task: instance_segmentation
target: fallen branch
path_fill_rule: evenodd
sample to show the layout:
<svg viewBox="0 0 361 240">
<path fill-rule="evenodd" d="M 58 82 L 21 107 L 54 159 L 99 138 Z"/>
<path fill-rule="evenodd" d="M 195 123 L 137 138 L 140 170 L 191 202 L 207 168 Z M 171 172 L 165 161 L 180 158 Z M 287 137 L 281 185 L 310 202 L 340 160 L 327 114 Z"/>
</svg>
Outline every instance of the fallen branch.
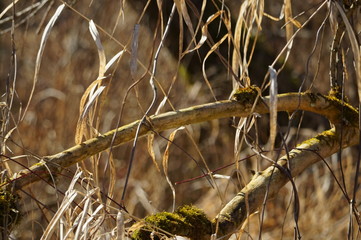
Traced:
<svg viewBox="0 0 361 240">
<path fill-rule="evenodd" d="M 247 185 L 225 206 L 214 220 L 208 222 L 202 218 L 199 219 L 199 224 L 194 224 L 190 226 L 182 223 L 182 228 L 177 227 L 182 220 L 174 221 L 175 216 L 171 213 L 158 213 L 153 216 L 148 217 L 132 226 L 130 230 L 132 238 L 137 239 L 151 239 L 149 236 L 153 229 L 157 229 L 168 230 L 169 234 L 186 236 L 192 239 L 209 239 L 211 234 L 216 231 L 217 239 L 227 239 L 240 228 L 249 215 L 257 211 L 262 205 L 267 193 L 267 199 L 273 198 L 279 191 L 290 179 L 285 172 L 289 172 L 292 177 L 298 176 L 303 171 L 311 165 L 337 152 L 342 147 L 342 148 L 357 144 L 358 140 L 358 129 L 353 127 L 345 127 L 340 134 L 335 128 L 324 132 L 311 139 L 305 141 L 287 154 L 277 161 L 277 168 L 274 164 L 263 171 L 257 173 Z M 205 236 L 194 238 L 192 234 L 197 231 L 202 232 Z M 343 140 L 341 147 L 339 143 L 341 133 Z M 198 219 L 198 214 L 192 217 Z"/>
<path fill-rule="evenodd" d="M 139 136 L 143 136 L 153 131 L 158 132 L 186 125 L 198 123 L 211 120 L 236 116 L 241 117 L 246 117 L 255 112 L 261 114 L 268 113 L 268 109 L 269 97 L 262 98 L 257 95 L 259 93 L 252 88 L 248 88 L 249 91 L 242 91 L 236 94 L 234 100 L 228 100 L 205 104 L 175 111 L 173 111 L 149 117 L 147 123 L 141 127 Z M 10 187 L 16 191 L 34 182 L 44 179 L 49 179 L 50 174 L 56 175 L 64 169 L 89 157 L 105 150 L 111 146 L 114 133 L 116 136 L 113 145 L 119 145 L 128 142 L 134 139 L 135 134 L 139 121 L 134 122 L 108 132 L 95 138 L 90 139 L 55 155 L 43 157 L 41 161 L 27 169 L 22 170 L 11 179 L 1 184 L 1 187 Z M 350 126 L 357 127 L 358 123 L 358 112 L 351 106 L 342 102 L 337 99 L 319 94 L 309 93 L 288 93 L 278 95 L 278 111 L 287 111 L 292 112 L 298 110 L 303 110 L 321 114 L 335 124 L 343 122 Z M 254 104 L 257 98 L 258 102 Z"/>
<path fill-rule="evenodd" d="M 262 171 L 257 173 L 247 185 L 223 208 L 214 221 L 218 224 L 218 230 L 217 237 L 225 236 L 221 239 L 226 239 L 240 227 L 249 215 L 258 210 L 262 205 L 267 192 L 269 199 L 274 197 L 279 191 L 289 180 L 289 179 L 282 169 L 289 169 L 292 177 L 298 176 L 302 172 L 311 165 L 339 151 L 341 146 L 339 141 L 342 134 L 342 148 L 357 144 L 359 139 L 359 129 L 352 127 L 347 127 L 342 129 L 342 133 L 338 133 L 335 128 L 324 132 L 304 142 L 296 148 L 290 151 L 289 154 L 282 157 L 277 161 L 277 167 L 273 165 Z"/>
</svg>

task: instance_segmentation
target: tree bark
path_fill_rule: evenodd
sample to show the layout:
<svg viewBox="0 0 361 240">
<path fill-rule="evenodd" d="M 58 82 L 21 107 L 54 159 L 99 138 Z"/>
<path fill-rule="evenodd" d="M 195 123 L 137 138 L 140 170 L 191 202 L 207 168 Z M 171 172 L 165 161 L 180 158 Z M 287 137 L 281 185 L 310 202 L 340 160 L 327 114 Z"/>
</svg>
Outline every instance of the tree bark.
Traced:
<svg viewBox="0 0 361 240">
<path fill-rule="evenodd" d="M 339 131 L 334 128 L 324 132 L 315 137 L 304 142 L 296 148 L 292 150 L 286 155 L 280 158 L 277 162 L 277 166 L 273 165 L 262 171 L 257 173 L 249 183 L 223 208 L 214 221 L 218 224 L 218 230 L 217 237 L 224 237 L 225 240 L 238 229 L 249 215 L 258 210 L 262 205 L 267 194 L 267 199 L 273 198 L 286 183 L 292 178 L 297 176 L 311 165 L 339 151 L 340 149 L 357 144 L 359 139 L 359 130 L 352 127 L 347 127 Z M 339 140 L 342 139 L 342 147 Z"/>
<path fill-rule="evenodd" d="M 236 116 L 239 117 L 246 117 L 254 113 L 264 114 L 269 112 L 268 106 L 269 102 L 269 97 L 261 97 L 256 94 L 251 94 L 245 91 L 237 94 L 234 100 L 227 100 L 205 104 L 152 116 L 148 117 L 146 123 L 141 126 L 139 136 L 144 136 L 149 133 L 154 132 L 158 132 L 186 125 L 198 123 L 211 120 Z M 112 144 L 116 146 L 133 140 L 140 121 L 139 120 L 103 134 L 54 155 L 45 157 L 38 163 L 28 168 L 21 171 L 8 181 L 1 184 L 1 187 L 7 187 L 18 190 L 32 183 L 40 180 L 49 179 L 50 174 L 56 175 L 66 168 L 87 158 L 109 148 Z M 342 123 L 350 127 L 358 127 L 358 112 L 351 106 L 337 99 L 319 94 L 309 93 L 287 93 L 278 95 L 278 111 L 286 111 L 291 112 L 299 110 L 304 110 L 320 114 L 329 119 L 332 123 L 337 124 Z"/>
</svg>

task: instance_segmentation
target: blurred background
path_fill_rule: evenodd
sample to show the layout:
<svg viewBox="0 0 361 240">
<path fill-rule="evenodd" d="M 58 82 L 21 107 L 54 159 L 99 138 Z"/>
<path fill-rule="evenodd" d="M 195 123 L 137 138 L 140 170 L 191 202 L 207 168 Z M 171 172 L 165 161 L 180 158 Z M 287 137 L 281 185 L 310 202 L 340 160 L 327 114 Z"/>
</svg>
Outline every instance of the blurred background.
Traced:
<svg viewBox="0 0 361 240">
<path fill-rule="evenodd" d="M 121 51 L 125 52 L 105 73 L 103 83 L 106 89 L 93 107 L 80 137 L 84 140 L 142 118 L 152 100 L 153 91 L 149 83 L 155 53 L 159 45 L 174 3 L 170 0 L 129 1 L 91 0 L 66 1 L 66 5 L 49 33 L 40 64 L 37 60 L 41 39 L 51 18 L 63 1 L 53 0 L 13 1 L 5 0 L 0 2 L 0 63 L 2 114 L 2 170 L 10 175 L 39 161 L 41 157 L 55 154 L 75 145 L 81 112 L 81 100 L 89 86 L 98 78 L 100 65 L 97 46 L 89 30 L 89 20 L 95 22 L 107 61 Z M 177 132 L 169 150 L 167 174 L 175 190 L 175 199 L 167 181 L 162 162 L 165 158 L 166 147 L 172 130 L 154 136 L 154 141 L 144 138 L 139 139 L 124 203 L 129 214 L 125 219 L 140 218 L 161 211 L 172 211 L 173 201 L 176 205 L 193 204 L 203 210 L 212 219 L 222 208 L 252 177 L 252 172 L 266 168 L 270 163 L 255 155 L 249 144 L 241 141 L 239 154 L 235 154 L 237 119 L 230 118 L 195 124 Z M 159 107 L 166 94 L 168 100 L 159 113 L 229 98 L 232 91 L 232 54 L 234 50 L 235 28 L 242 7 L 253 5 L 247 1 L 208 1 L 188 0 L 183 2 L 187 11 L 175 11 L 168 33 L 158 59 L 155 77 L 158 88 L 158 97 L 151 114 Z M 292 1 L 294 21 L 285 23 L 283 13 L 286 1 L 275 0 L 271 2 L 256 1 L 254 13 L 264 6 L 264 13 L 242 30 L 243 38 L 248 29 L 250 44 L 240 43 L 240 54 L 248 61 L 247 74 L 252 85 L 262 86 L 263 95 L 269 95 L 267 70 L 287 44 L 286 27 L 289 23 L 297 33 L 288 57 L 284 53 L 276 60 L 275 69 L 285 66 L 278 76 L 278 93 L 310 91 L 328 94 L 330 87 L 330 52 L 333 36 L 330 25 L 327 5 L 320 1 Z M 116 226 L 116 215 L 121 209 L 121 200 L 133 143 L 127 143 L 100 154 L 68 169 L 54 179 L 55 188 L 44 181 L 37 182 L 19 192 L 22 221 L 13 229 L 10 239 L 39 239 L 59 208 L 75 172 L 83 172 L 75 187 L 79 194 L 62 214 L 69 229 L 81 212 L 85 199 L 91 199 L 92 212 L 101 205 L 106 207 L 98 213 L 102 218 L 98 218 L 102 231 L 111 237 Z M 320 161 L 295 179 L 300 203 L 299 228 L 304 239 L 346 239 L 350 223 L 358 230 L 358 224 L 350 222 L 349 204 L 324 163 Z M 274 199 L 268 201 L 262 226 L 259 213 L 253 214 L 238 235 L 239 239 L 254 239 L 261 235 L 263 239 L 293 239 L 295 223 L 293 217 L 293 191 L 291 185 L 286 185 Z M 286 145 L 290 148 L 330 127 L 328 120 L 315 114 L 300 112 L 291 119 L 288 113 L 280 113 L 278 119 L 278 132 L 287 136 Z M 335 155 L 327 159 L 334 175 L 342 182 L 348 193 L 352 194 L 356 161 L 358 154 L 357 148 L 347 148 L 342 153 L 341 158 Z M 248 133 L 241 134 L 241 138 L 246 138 L 261 149 L 269 150 L 269 116 L 261 115 Z M 348 62 L 344 90 L 351 104 L 358 104 L 356 80 L 349 43 L 345 40 L 345 58 Z M 217 172 L 216 186 L 211 186 L 207 178 L 191 179 L 201 175 L 204 169 L 214 170 L 231 164 Z M 201 27 L 208 23 L 207 42 L 194 52 L 186 53 L 187 47 L 194 48 L 202 35 Z M 58 239 L 61 231 L 57 228 L 50 239 Z M 276 137 L 276 148 L 281 147 L 281 134 Z M 224 12 L 211 22 L 208 18 L 220 12 Z M 33 77 L 38 66 L 39 70 L 36 84 Z M 224 36 L 228 37 L 220 45 L 216 45 Z M 134 48 L 136 34 L 138 38 L 137 48 Z M 355 230 L 353 239 L 360 235 Z M 139 26 L 139 32 L 134 31 L 135 26 Z M 248 54 L 242 54 L 245 47 Z"/>
</svg>

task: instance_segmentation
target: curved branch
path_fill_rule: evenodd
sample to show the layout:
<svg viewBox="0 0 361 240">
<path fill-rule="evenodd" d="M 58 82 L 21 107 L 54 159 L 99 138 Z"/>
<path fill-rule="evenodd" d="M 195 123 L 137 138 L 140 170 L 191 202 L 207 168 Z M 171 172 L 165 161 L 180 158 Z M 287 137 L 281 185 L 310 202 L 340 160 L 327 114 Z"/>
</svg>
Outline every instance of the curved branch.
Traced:
<svg viewBox="0 0 361 240">
<path fill-rule="evenodd" d="M 173 111 L 149 117 L 147 123 L 141 126 L 139 136 L 143 136 L 153 131 L 159 132 L 185 125 L 193 124 L 216 119 L 236 116 L 241 117 L 246 117 L 255 112 L 261 114 L 268 113 L 268 109 L 269 97 L 258 97 L 257 94 L 250 95 L 250 91 L 245 91 L 239 93 L 235 96 L 236 100 L 228 100 L 205 104 L 175 111 Z M 111 146 L 114 133 L 116 136 L 113 145 L 119 145 L 125 143 L 133 139 L 140 120 L 110 131 L 95 138 L 86 141 L 57 154 L 45 157 L 38 163 L 25 170 L 20 171 L 17 176 L 7 182 L 2 184 L 2 187 L 6 186 L 18 190 L 36 181 L 48 178 L 49 174 L 56 174 L 60 172 L 65 168 L 70 166 L 100 152 L 105 150 Z M 358 125 L 358 113 L 352 106 L 343 103 L 337 99 L 319 94 L 309 93 L 288 93 L 278 95 L 278 111 L 288 111 L 305 110 L 323 115 L 336 125 L 342 121 L 349 125 L 355 127 Z M 254 102 L 258 99 L 257 103 Z"/>
<path fill-rule="evenodd" d="M 158 227 L 173 234 L 186 236 L 192 239 L 201 239 L 199 236 L 196 238 L 192 237 L 191 233 L 196 232 L 201 232 L 204 234 L 203 239 L 209 239 L 212 232 L 216 229 L 217 239 L 228 239 L 243 223 L 249 215 L 257 211 L 262 205 L 267 193 L 267 199 L 274 197 L 279 191 L 289 180 L 289 174 L 293 177 L 297 176 L 308 167 L 324 158 L 336 153 L 340 148 L 339 138 L 341 133 L 343 141 L 341 147 L 345 147 L 357 144 L 358 140 L 358 129 L 353 127 L 346 127 L 342 129 L 342 133 L 337 132 L 336 128 L 324 132 L 304 142 L 277 161 L 277 167 L 273 165 L 262 171 L 257 173 L 247 185 L 224 207 L 212 223 L 204 224 L 204 218 L 197 220 L 190 226 L 182 225 L 182 229 L 177 229 L 179 222 L 170 221 L 173 217 L 172 213 L 159 213 L 135 224 L 131 228 L 132 237 L 135 239 L 150 239 L 149 234 L 151 230 Z M 149 219 L 162 219 L 162 222 L 151 220 Z M 140 235 L 143 237 L 134 237 Z"/>
<path fill-rule="evenodd" d="M 289 181 L 289 177 L 280 168 L 289 169 L 292 177 L 297 176 L 308 167 L 324 158 L 328 157 L 340 150 L 340 136 L 343 139 L 342 148 L 354 145 L 358 143 L 359 135 L 358 129 L 353 127 L 346 127 L 342 129 L 342 133 L 338 133 L 335 128 L 324 132 L 315 137 L 308 140 L 289 152 L 288 156 L 283 156 L 277 161 L 278 167 L 271 166 L 263 171 L 257 173 L 247 185 L 223 208 L 215 220 L 218 225 L 218 237 L 224 236 L 226 239 L 239 228 L 248 216 L 256 211 L 261 207 L 267 193 L 269 199 L 275 196 L 284 185 Z"/>
</svg>

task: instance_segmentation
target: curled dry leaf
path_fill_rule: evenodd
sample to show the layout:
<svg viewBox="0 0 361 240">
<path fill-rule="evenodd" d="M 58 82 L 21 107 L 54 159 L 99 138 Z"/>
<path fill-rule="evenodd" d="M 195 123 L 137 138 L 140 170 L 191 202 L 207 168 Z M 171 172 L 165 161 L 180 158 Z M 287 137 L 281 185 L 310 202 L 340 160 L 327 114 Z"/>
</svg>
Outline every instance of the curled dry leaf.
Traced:
<svg viewBox="0 0 361 240">
<path fill-rule="evenodd" d="M 54 14 L 52 18 L 49 21 L 45 28 L 40 42 L 40 46 L 37 55 L 35 66 L 35 71 L 34 75 L 32 88 L 30 94 L 29 99 L 24 111 L 22 118 L 22 121 L 24 118 L 26 113 L 32 99 L 35 90 L 36 82 L 37 84 L 40 68 L 41 62 L 45 47 L 47 40 L 54 25 L 59 16 L 63 10 L 65 6 L 64 4 L 61 4 L 57 9 Z"/>
<path fill-rule="evenodd" d="M 166 179 L 172 191 L 173 197 L 173 206 L 172 211 L 175 211 L 175 189 L 170 179 L 169 178 L 168 171 L 168 167 L 169 151 L 171 144 L 172 144 L 176 134 L 179 130 L 183 130 L 185 128 L 182 126 L 173 131 L 170 135 L 169 140 L 164 153 L 162 162 L 163 164 L 163 168 Z"/>
<path fill-rule="evenodd" d="M 106 58 L 105 54 L 104 49 L 101 42 L 99 33 L 97 30 L 96 26 L 93 21 L 94 20 L 90 20 L 89 23 L 89 30 L 93 39 L 95 42 L 98 50 L 99 60 L 99 71 L 98 78 L 100 78 L 104 76 L 106 67 Z"/>
<path fill-rule="evenodd" d="M 202 63 L 202 72 L 204 80 L 205 80 L 208 87 L 211 92 L 212 95 L 215 100 L 217 100 L 217 99 L 214 92 L 212 87 L 208 79 L 206 72 L 205 64 L 208 58 L 213 52 L 217 50 L 220 45 L 229 37 L 230 37 L 229 34 L 225 34 L 218 42 L 213 45 L 204 58 L 203 62 Z"/>
<path fill-rule="evenodd" d="M 211 23 L 220 16 L 221 16 L 224 11 L 219 11 L 214 14 L 213 14 L 208 18 L 206 22 L 202 28 L 202 35 L 196 46 L 192 49 L 188 50 L 183 53 L 183 55 L 190 53 L 198 49 L 204 44 L 207 39 L 208 29 L 208 25 Z"/>
<path fill-rule="evenodd" d="M 150 156 L 153 162 L 156 167 L 156 169 L 157 169 L 159 173 L 160 171 L 160 169 L 158 164 L 156 160 L 154 149 L 154 145 L 153 147 L 154 141 L 154 134 L 149 134 L 147 138 L 148 142 L 147 140 L 147 149 Z"/>
</svg>

